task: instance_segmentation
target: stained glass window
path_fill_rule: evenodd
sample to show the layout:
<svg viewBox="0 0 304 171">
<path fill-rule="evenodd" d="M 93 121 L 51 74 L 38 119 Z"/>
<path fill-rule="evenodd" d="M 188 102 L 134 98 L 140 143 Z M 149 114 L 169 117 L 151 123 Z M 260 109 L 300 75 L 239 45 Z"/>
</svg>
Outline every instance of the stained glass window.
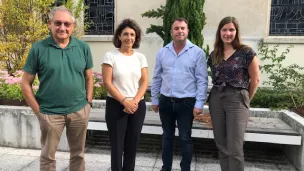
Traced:
<svg viewBox="0 0 304 171">
<path fill-rule="evenodd" d="M 272 0 L 271 5 L 270 26 L 269 34 L 275 36 L 304 36 L 304 0 Z"/>
<path fill-rule="evenodd" d="M 114 0 L 84 0 L 86 6 L 87 6 L 85 19 L 85 23 L 89 24 L 88 30 L 87 28 L 84 34 L 89 35 L 113 35 L 114 33 Z"/>
</svg>

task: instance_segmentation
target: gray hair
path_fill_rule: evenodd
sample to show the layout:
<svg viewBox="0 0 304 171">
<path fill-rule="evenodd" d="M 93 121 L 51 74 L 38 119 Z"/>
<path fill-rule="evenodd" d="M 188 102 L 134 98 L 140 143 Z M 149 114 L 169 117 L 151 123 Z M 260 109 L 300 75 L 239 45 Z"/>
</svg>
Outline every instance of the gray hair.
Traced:
<svg viewBox="0 0 304 171">
<path fill-rule="evenodd" d="M 49 19 L 50 21 L 53 20 L 54 14 L 58 11 L 63 11 L 67 12 L 71 15 L 73 23 L 74 21 L 75 23 L 75 18 L 72 11 L 64 6 L 61 6 L 57 7 L 52 8 L 51 12 L 50 10 Z"/>
</svg>

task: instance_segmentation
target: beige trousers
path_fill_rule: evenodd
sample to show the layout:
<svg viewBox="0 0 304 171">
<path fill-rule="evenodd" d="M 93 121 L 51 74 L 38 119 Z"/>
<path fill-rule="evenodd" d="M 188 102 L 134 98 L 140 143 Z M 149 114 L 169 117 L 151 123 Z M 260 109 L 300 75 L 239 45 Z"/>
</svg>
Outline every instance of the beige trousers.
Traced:
<svg viewBox="0 0 304 171">
<path fill-rule="evenodd" d="M 64 128 L 66 125 L 66 134 L 69 146 L 70 152 L 70 158 L 69 171 L 85 171 L 85 165 L 84 154 L 85 148 L 86 134 L 89 116 L 90 110 L 90 105 L 88 104 L 82 109 L 74 113 L 66 115 L 55 115 L 39 114 L 38 119 L 40 124 L 41 136 L 41 146 L 40 167 L 40 171 L 56 171 L 56 163 L 55 156 L 61 135 Z"/>
</svg>

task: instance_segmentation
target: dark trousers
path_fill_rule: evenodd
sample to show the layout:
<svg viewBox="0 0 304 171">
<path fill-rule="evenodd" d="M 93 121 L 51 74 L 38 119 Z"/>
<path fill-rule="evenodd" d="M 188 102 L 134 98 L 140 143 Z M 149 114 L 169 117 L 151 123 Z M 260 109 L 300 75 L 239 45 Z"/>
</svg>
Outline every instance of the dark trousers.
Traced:
<svg viewBox="0 0 304 171">
<path fill-rule="evenodd" d="M 179 131 L 180 145 L 182 159 L 180 165 L 182 171 L 190 171 L 191 160 L 192 160 L 193 147 L 191 135 L 192 131 L 191 132 L 193 121 L 193 110 L 195 102 L 195 98 L 189 98 L 182 100 L 175 100 L 165 96 L 161 95 L 159 101 L 159 112 L 162 125 L 163 132 L 162 141 L 162 158 L 163 162 L 162 171 L 171 171 L 172 167 L 173 155 L 173 144 L 175 135 L 176 121 L 177 125 Z"/>
<path fill-rule="evenodd" d="M 137 110 L 134 114 L 130 114 L 123 112 L 124 106 L 122 105 L 116 100 L 110 97 L 107 97 L 106 104 L 106 122 L 109 134 L 111 149 L 111 171 L 134 171 L 135 165 L 136 151 L 141 132 L 144 120 L 146 113 L 146 107 L 145 100 L 141 100 L 138 105 L 139 105 Z M 123 158 L 123 164 L 122 161 L 122 156 Z"/>
<path fill-rule="evenodd" d="M 244 136 L 249 116 L 249 95 L 248 90 L 244 89 L 240 89 L 229 87 L 213 87 L 211 91 L 209 102 L 209 108 L 212 121 L 213 129 L 216 145 L 219 150 L 219 154 L 221 169 L 223 171 L 244 171 L 244 154 L 243 152 Z"/>
</svg>

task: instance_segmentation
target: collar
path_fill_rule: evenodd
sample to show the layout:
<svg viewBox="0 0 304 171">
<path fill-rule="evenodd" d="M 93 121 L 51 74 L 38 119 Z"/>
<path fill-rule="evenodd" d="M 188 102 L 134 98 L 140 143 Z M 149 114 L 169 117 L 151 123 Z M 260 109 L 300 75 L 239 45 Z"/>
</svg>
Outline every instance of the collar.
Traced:
<svg viewBox="0 0 304 171">
<path fill-rule="evenodd" d="M 54 40 L 52 36 L 52 35 L 47 38 L 46 39 L 47 44 L 53 46 L 57 48 L 61 48 Z M 63 49 L 67 49 L 71 47 L 76 46 L 76 41 L 74 37 L 72 36 L 71 35 L 69 43 L 66 48 Z"/>
<path fill-rule="evenodd" d="M 186 42 L 186 44 L 182 51 L 187 50 L 193 47 L 195 45 L 187 39 Z M 172 40 L 170 43 L 165 46 L 165 47 L 170 49 L 170 50 L 174 51 L 173 42 Z"/>
</svg>

